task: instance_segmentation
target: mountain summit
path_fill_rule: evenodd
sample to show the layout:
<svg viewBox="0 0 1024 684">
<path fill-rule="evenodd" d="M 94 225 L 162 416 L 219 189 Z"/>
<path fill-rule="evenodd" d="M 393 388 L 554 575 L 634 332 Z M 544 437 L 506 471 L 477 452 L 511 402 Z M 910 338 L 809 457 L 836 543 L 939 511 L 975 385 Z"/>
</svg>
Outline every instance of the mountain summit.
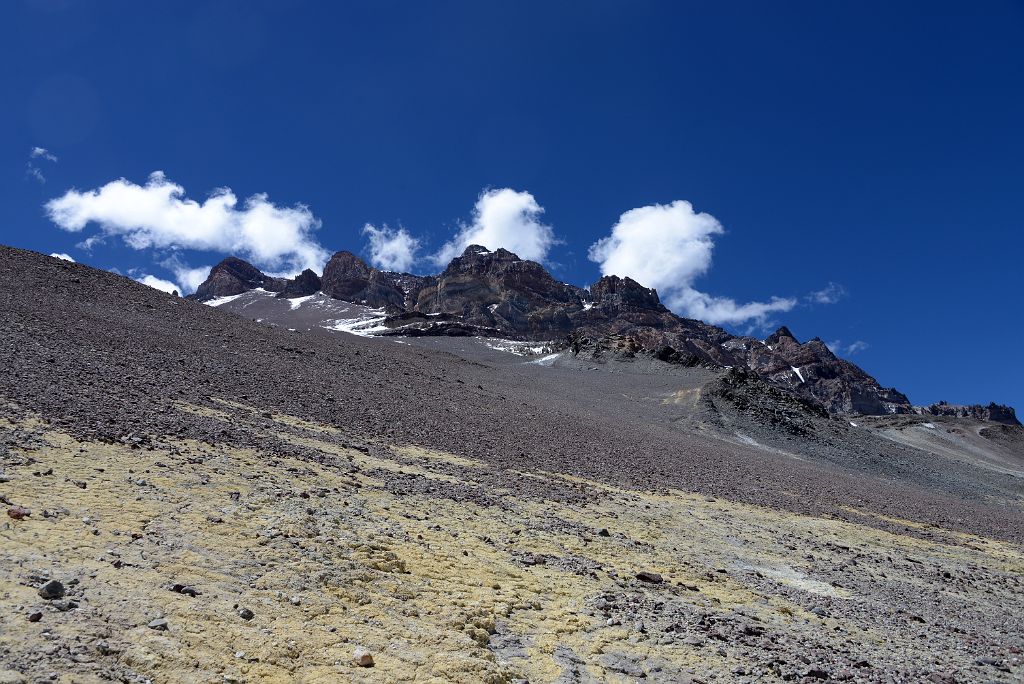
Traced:
<svg viewBox="0 0 1024 684">
<path fill-rule="evenodd" d="M 248 263 L 231 256 L 213 268 L 209 277 L 190 298 L 203 302 L 256 290 L 274 293 L 278 298 L 306 297 L 318 291 L 330 299 L 365 306 L 378 311 L 379 325 L 371 334 L 424 337 L 477 336 L 543 344 L 598 363 L 629 362 L 639 357 L 684 367 L 745 368 L 766 382 L 833 415 L 881 415 L 927 413 L 932 410 L 915 408 L 906 396 L 894 388 L 886 388 L 857 365 L 836 356 L 818 337 L 802 344 L 785 325 L 764 339 L 734 335 L 719 327 L 675 315 L 661 303 L 657 291 L 628 278 L 607 274 L 586 290 L 557 280 L 539 263 L 521 258 L 507 250 L 470 245 L 439 274 L 423 276 L 377 270 L 349 251 L 336 252 L 325 265 L 322 279 L 310 271 L 290 280 L 267 276 Z M 1012 410 L 964 409 L 962 415 L 989 416 L 1000 422 L 1016 423 Z M 276 323 L 293 328 L 286 315 Z"/>
</svg>

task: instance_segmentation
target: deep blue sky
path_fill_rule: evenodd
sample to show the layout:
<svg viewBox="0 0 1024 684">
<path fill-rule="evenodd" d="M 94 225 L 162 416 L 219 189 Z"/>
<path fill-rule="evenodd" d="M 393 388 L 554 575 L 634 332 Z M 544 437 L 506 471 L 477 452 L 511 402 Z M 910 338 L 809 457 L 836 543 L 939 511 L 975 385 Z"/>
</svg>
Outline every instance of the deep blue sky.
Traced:
<svg viewBox="0 0 1024 684">
<path fill-rule="evenodd" d="M 870 344 L 851 358 L 883 382 L 907 392 L 912 401 L 1005 402 L 1024 408 L 1022 269 L 1024 251 L 1024 5 L 1018 2 L 934 3 L 430 2 L 301 3 L 39 2 L 0 3 L 0 242 L 45 252 L 62 251 L 89 265 L 165 275 L 152 255 L 111 241 L 87 254 L 74 246 L 85 234 L 65 234 L 46 219 L 41 204 L 71 188 L 91 189 L 122 176 L 140 184 L 157 168 L 199 200 L 216 187 L 229 186 L 241 197 L 264 191 L 278 205 L 306 204 L 323 223 L 318 239 L 329 249 L 363 249 L 363 223 L 401 223 L 436 248 L 467 218 L 478 193 L 488 186 L 531 191 L 563 243 L 551 252 L 558 278 L 585 285 L 600 275 L 585 253 L 630 208 L 682 199 L 718 218 L 728 231 L 716 240 L 714 267 L 696 283 L 703 291 L 743 301 L 802 295 L 836 281 L 849 293 L 835 305 L 802 306 L 772 318 L 800 336 Z M 60 161 L 36 160 L 46 184 L 25 173 L 31 147 L 48 148 Z M 220 255 L 186 255 L 196 263 L 210 263 Z"/>
</svg>

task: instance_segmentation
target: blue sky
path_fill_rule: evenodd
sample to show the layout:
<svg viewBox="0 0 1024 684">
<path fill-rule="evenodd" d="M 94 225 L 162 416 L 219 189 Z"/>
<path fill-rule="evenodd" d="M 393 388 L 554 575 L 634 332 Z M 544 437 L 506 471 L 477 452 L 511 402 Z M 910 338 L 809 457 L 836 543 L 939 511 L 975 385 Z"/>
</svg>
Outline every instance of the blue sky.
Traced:
<svg viewBox="0 0 1024 684">
<path fill-rule="evenodd" d="M 1024 167 L 1024 5 L 1015 2 L 915 3 L 440 2 L 436 3 L 74 2 L 41 0 L 0 4 L 0 242 L 44 252 L 61 252 L 90 265 L 182 283 L 184 268 L 208 266 L 224 256 L 223 242 L 174 241 L 174 210 L 145 204 L 176 184 L 197 203 L 229 187 L 238 202 L 226 212 L 237 232 L 269 215 L 256 247 L 266 266 L 286 269 L 325 250 L 349 249 L 371 257 L 366 223 L 393 239 L 399 226 L 420 247 L 412 271 L 436 271 L 432 260 L 463 233 L 506 239 L 539 238 L 538 254 L 560 279 L 578 284 L 592 283 L 607 268 L 634 268 L 684 313 L 700 310 L 740 333 L 785 323 L 802 339 L 818 336 L 913 401 L 1004 402 L 1024 407 L 1024 366 L 1016 354 L 1024 331 L 1021 302 Z M 300 254 L 274 244 L 267 225 L 304 243 Z M 87 251 L 78 245 L 105 230 L 110 235 Z M 62 219 L 43 206 L 64 197 Z M 136 192 L 123 212 L 117 189 Z M 66 195 L 106 188 L 103 196 Z M 155 170 L 164 180 L 145 188 Z"/>
</svg>

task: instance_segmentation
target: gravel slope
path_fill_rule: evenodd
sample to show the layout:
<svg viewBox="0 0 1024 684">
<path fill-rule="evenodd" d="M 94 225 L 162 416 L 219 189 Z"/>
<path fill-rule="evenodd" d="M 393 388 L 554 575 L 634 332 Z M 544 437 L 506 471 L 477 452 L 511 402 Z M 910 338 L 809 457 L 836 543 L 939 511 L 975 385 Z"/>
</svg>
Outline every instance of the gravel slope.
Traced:
<svg viewBox="0 0 1024 684">
<path fill-rule="evenodd" d="M 948 459 L 849 429 L 843 433 L 833 421 L 813 424 L 805 437 L 787 435 L 783 446 L 757 413 L 718 406 L 719 421 L 705 421 L 704 406 L 677 401 L 681 388 L 702 386 L 705 376 L 606 372 L 467 359 L 437 350 L 322 331 L 292 332 L 242 319 L 227 312 L 160 293 L 122 277 L 29 252 L 0 247 L 0 363 L 8 370 L 0 378 L 0 396 L 86 438 L 119 438 L 131 433 L 214 439 L 244 447 L 253 443 L 243 429 L 184 421 L 168 407 L 175 399 L 201 403 L 211 396 L 231 398 L 335 426 L 358 438 L 418 444 L 489 461 L 510 486 L 521 486 L 522 478 L 505 472 L 507 468 L 541 468 L 638 488 L 675 488 L 808 513 L 846 516 L 850 504 L 879 513 L 1007 539 L 1021 539 L 1024 523 L 1020 504 L 1023 479 Z"/>
</svg>

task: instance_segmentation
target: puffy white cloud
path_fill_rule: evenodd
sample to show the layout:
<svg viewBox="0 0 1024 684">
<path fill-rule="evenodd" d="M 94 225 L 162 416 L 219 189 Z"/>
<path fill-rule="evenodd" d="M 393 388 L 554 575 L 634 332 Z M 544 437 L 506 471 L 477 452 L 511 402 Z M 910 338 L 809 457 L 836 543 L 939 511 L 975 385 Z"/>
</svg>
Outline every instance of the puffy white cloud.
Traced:
<svg viewBox="0 0 1024 684">
<path fill-rule="evenodd" d="M 529 192 L 519 192 L 508 188 L 485 190 L 476 201 L 471 224 L 461 224 L 459 232 L 431 258 L 437 265 L 444 265 L 464 251 L 469 245 L 477 244 L 492 250 L 504 248 L 524 259 L 544 262 L 552 246 L 559 243 L 551 227 L 540 222 L 539 218 L 544 210 Z"/>
<path fill-rule="evenodd" d="M 90 223 L 98 224 L 102 236 L 120 236 L 132 249 L 179 248 L 232 253 L 251 261 L 260 268 L 290 274 L 306 268 L 321 269 L 329 254 L 315 240 L 314 233 L 321 223 L 306 206 L 280 207 L 270 202 L 266 194 L 256 194 L 245 200 L 239 209 L 237 197 L 227 188 L 217 189 L 202 203 L 186 198 L 184 188 L 170 181 L 159 171 L 152 174 L 145 185 L 141 186 L 122 178 L 91 191 L 72 190 L 44 204 L 50 219 L 65 231 L 80 232 Z"/>
<path fill-rule="evenodd" d="M 75 259 L 69 255 L 65 253 L 51 253 L 49 256 L 71 262 L 75 262 Z"/>
<path fill-rule="evenodd" d="M 604 275 L 628 276 L 648 287 L 656 288 L 669 308 L 679 314 L 714 324 L 737 324 L 748 321 L 765 324 L 769 314 L 791 310 L 797 303 L 795 299 L 775 297 L 766 302 L 738 303 L 729 297 L 719 297 L 700 292 L 693 287 L 694 280 L 707 272 L 711 265 L 715 236 L 724 233 L 724 228 L 716 218 L 704 212 L 696 213 L 689 202 L 680 200 L 666 205 L 651 205 L 630 210 L 622 214 L 609 235 L 593 244 L 588 251 L 589 258 L 599 264 Z"/>
<path fill-rule="evenodd" d="M 179 290 L 179 286 L 174 283 L 149 274 L 145 274 L 135 279 L 141 283 L 159 290 L 169 293 Z"/>
<path fill-rule="evenodd" d="M 363 234 L 368 236 L 369 241 L 370 261 L 374 266 L 386 270 L 404 272 L 409 271 L 416 259 L 416 252 L 420 245 L 420 241 L 408 233 L 404 228 L 392 229 L 385 224 L 380 228 L 367 223 L 362 230 Z"/>
</svg>

